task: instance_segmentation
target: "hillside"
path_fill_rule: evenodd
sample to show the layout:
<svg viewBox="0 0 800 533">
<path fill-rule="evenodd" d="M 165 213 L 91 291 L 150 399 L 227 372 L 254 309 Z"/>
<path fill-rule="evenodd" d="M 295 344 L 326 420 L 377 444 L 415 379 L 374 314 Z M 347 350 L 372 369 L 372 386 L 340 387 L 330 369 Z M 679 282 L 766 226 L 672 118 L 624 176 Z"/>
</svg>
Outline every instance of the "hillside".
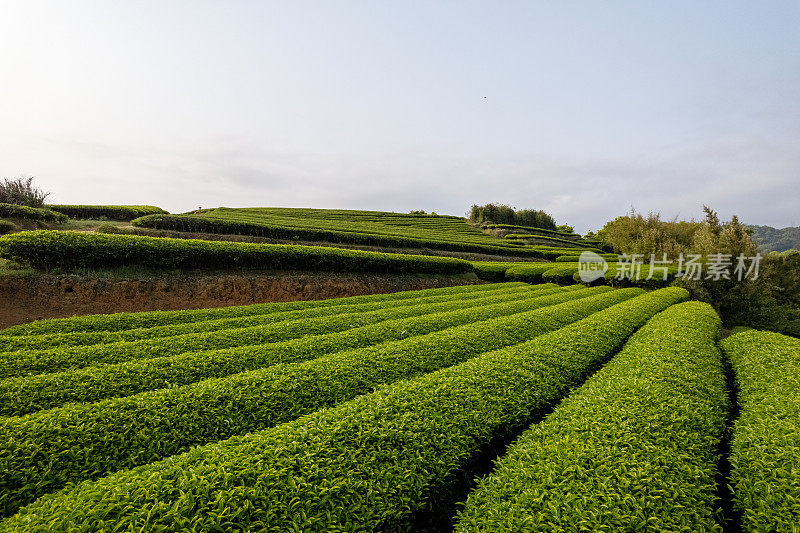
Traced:
<svg viewBox="0 0 800 533">
<path fill-rule="evenodd" d="M 154 215 L 138 218 L 132 222 L 134 226 L 164 230 L 243 235 L 280 239 L 407 248 L 414 248 L 528 257 L 543 257 L 528 242 L 504 239 L 470 224 L 462 217 L 428 214 L 407 214 L 373 211 L 284 208 L 220 208 L 200 210 L 182 215 Z M 538 236 L 534 244 L 561 248 L 571 248 L 588 246 L 579 240 L 569 240 L 557 235 Z"/>
<path fill-rule="evenodd" d="M 752 230 L 752 238 L 765 252 L 774 251 L 781 252 L 792 249 L 800 249 L 800 227 L 775 228 L 770 226 L 751 225 L 747 227 Z"/>
</svg>

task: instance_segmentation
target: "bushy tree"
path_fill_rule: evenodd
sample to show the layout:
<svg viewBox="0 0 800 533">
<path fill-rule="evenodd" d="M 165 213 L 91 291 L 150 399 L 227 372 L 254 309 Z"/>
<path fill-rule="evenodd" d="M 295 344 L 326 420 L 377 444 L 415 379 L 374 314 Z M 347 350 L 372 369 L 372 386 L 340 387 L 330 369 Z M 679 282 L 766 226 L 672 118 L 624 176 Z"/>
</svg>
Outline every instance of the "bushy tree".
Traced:
<svg viewBox="0 0 800 533">
<path fill-rule="evenodd" d="M 27 206 L 36 208 L 43 207 L 45 199 L 49 196 L 49 193 L 41 190 L 33 185 L 33 177 L 22 177 L 16 178 L 4 178 L 0 185 L 0 203 L 4 203 Z"/>
</svg>

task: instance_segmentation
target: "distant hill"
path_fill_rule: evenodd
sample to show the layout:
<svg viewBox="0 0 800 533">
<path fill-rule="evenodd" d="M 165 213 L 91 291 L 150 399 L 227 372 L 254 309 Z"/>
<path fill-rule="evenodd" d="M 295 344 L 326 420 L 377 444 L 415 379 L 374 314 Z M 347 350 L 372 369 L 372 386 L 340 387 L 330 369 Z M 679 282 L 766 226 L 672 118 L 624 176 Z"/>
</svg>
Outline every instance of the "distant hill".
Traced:
<svg viewBox="0 0 800 533">
<path fill-rule="evenodd" d="M 752 238 L 760 248 L 766 251 L 776 251 L 781 252 L 790 249 L 796 249 L 800 250 L 800 227 L 790 227 L 779 229 L 768 226 L 752 225 L 748 227 L 752 230 Z"/>
</svg>

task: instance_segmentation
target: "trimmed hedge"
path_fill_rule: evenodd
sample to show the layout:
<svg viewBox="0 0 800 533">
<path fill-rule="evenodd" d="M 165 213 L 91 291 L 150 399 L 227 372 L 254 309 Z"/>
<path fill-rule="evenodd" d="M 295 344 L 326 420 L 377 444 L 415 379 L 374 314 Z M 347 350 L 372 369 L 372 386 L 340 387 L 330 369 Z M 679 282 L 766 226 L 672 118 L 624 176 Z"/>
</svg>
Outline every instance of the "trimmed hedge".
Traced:
<svg viewBox="0 0 800 533">
<path fill-rule="evenodd" d="M 54 334 L 100 332 L 111 333 L 176 324 L 185 324 L 208 320 L 215 320 L 266 314 L 275 312 L 364 303 L 375 301 L 391 301 L 430 296 L 453 294 L 476 291 L 493 291 L 514 285 L 523 286 L 522 282 L 512 283 L 477 285 L 466 285 L 391 293 L 366 295 L 332 299 L 279 302 L 205 309 L 169 311 L 155 311 L 90 315 L 66 318 L 47 319 L 11 327 L 0 331 L 0 337 L 49 335 Z"/>
<path fill-rule="evenodd" d="M 506 224 L 486 224 L 481 227 L 485 229 L 516 230 L 523 230 L 531 234 L 557 237 L 570 240 L 581 240 L 581 235 L 574 233 L 567 233 L 556 230 L 552 230 L 548 229 Z"/>
<path fill-rule="evenodd" d="M 48 222 L 62 223 L 67 221 L 68 217 L 62 214 L 46 208 L 36 208 L 14 204 L 0 203 L 0 218 L 11 218 L 32 220 Z"/>
<path fill-rule="evenodd" d="M 409 529 L 415 511 L 424 510 L 430 499 L 447 491 L 451 483 L 472 459 L 498 437 L 526 424 L 583 380 L 584 376 L 621 346 L 632 333 L 657 312 L 689 296 L 685 289 L 671 288 L 635 297 L 529 342 L 495 351 L 416 379 L 393 384 L 330 409 L 322 410 L 275 428 L 193 449 L 185 454 L 81 484 L 41 498 L 1 524 L 4 531 L 40 529 L 61 530 L 91 529 L 183 531 L 187 530 L 362 531 Z"/>
<path fill-rule="evenodd" d="M 151 206 L 113 205 L 47 205 L 49 209 L 62 213 L 73 219 L 104 219 L 124 221 L 129 221 L 146 215 L 161 214 L 166 214 L 168 213 L 159 207 Z"/>
<path fill-rule="evenodd" d="M 30 231 L 0 237 L 0 256 L 41 269 L 61 268 L 108 267 L 128 265 L 173 269 L 211 268 L 224 269 L 267 269 L 324 271 L 438 274 L 461 274 L 473 270 L 469 262 L 453 258 L 382 253 L 322 247 L 241 243 L 86 233 L 50 231 Z"/>
<path fill-rule="evenodd" d="M 292 353 L 278 352 L 281 356 L 276 359 L 276 349 L 286 348 L 280 340 L 315 338 L 319 341 L 319 336 L 355 330 L 355 342 L 364 342 L 362 327 L 391 320 L 423 316 L 422 321 L 431 313 L 447 311 L 469 307 L 465 302 L 447 302 L 374 311 L 360 316 L 356 314 L 282 323 L 255 332 L 263 339 L 229 348 L 211 349 L 212 342 L 201 343 L 197 351 L 174 349 L 175 355 L 160 355 L 168 352 L 162 349 L 135 351 L 136 345 L 125 354 L 129 359 L 121 363 L 86 367 L 62 372 L 9 378 L 0 381 L 0 415 L 17 416 L 75 401 L 94 401 L 106 398 L 188 383 L 252 369 L 293 357 Z M 497 296 L 473 304 L 500 303 L 525 307 L 525 299 L 539 295 L 542 291 Z M 411 335 L 411 330 L 403 330 L 396 333 L 400 337 Z M 558 288 L 547 288 L 546 292 L 557 292 Z M 214 339 L 219 332 L 204 337 Z M 112 348 L 110 358 L 118 358 Z M 80 357 L 80 350 L 69 356 Z M 336 352 L 336 346 L 327 346 Z"/>
<path fill-rule="evenodd" d="M 188 327 L 180 325 L 158 328 L 164 335 L 138 340 L 40 350 L 20 350 L 0 353 L 0 379 L 13 377 L 76 370 L 84 367 L 175 355 L 190 352 L 278 342 L 308 335 L 341 331 L 390 319 L 407 317 L 498 301 L 526 298 L 532 291 L 514 287 L 507 290 L 476 294 L 466 293 L 467 298 L 444 296 L 394 301 L 381 301 L 351 306 L 337 306 L 237 319 L 227 324 L 211 323 L 202 322 Z"/>
<path fill-rule="evenodd" d="M 0 427 L 0 447 L 14 441 L 13 451 L 0 458 L 0 495 L 0 509 L 10 512 L 38 496 L 61 487 L 65 482 L 97 477 L 103 473 L 158 460 L 198 444 L 217 441 L 238 434 L 263 429 L 371 391 L 376 386 L 458 363 L 479 353 L 525 341 L 633 296 L 638 291 L 566 292 L 527 300 L 523 305 L 500 304 L 477 309 L 431 315 L 428 321 L 405 321 L 403 329 L 414 329 L 413 337 L 329 355 L 301 363 L 279 365 L 218 379 L 106 401 L 91 405 L 69 406 L 14 420 Z M 513 308 L 524 312 L 505 317 Z M 384 331 L 396 330 L 399 324 Z"/>
<path fill-rule="evenodd" d="M 246 328 L 299 319 L 306 319 L 324 316 L 371 311 L 393 306 L 400 307 L 414 305 L 461 301 L 530 291 L 532 286 L 523 284 L 495 284 L 486 286 L 469 285 L 470 290 L 435 292 L 419 291 L 419 296 L 414 297 L 414 290 L 407 293 L 394 293 L 398 298 L 384 298 L 354 297 L 350 303 L 333 300 L 306 303 L 337 303 L 341 305 L 308 305 L 299 308 L 293 306 L 284 311 L 279 307 L 261 304 L 239 308 L 240 312 L 253 312 L 246 315 L 217 318 L 181 323 L 172 323 L 167 319 L 166 325 L 115 331 L 92 331 L 6 337 L 1 344 L 7 351 L 60 349 L 77 346 L 93 346 L 90 350 L 103 350 L 95 345 L 114 343 L 119 347 L 131 346 L 122 342 L 149 341 L 157 343 L 156 339 L 225 330 Z M 0 352 L 0 362 L 9 357 L 18 359 L 22 354 L 14 355 Z"/>
<path fill-rule="evenodd" d="M 581 254 L 574 254 L 572 255 L 564 255 L 560 256 L 555 259 L 556 262 L 561 262 L 578 263 Z M 608 262 L 617 262 L 620 257 L 616 254 L 597 254 L 602 258 Z"/>
<path fill-rule="evenodd" d="M 673 306 L 655 316 L 628 341 L 622 351 L 540 423 L 524 433 L 497 463 L 495 469 L 469 496 L 455 529 L 459 532 L 542 531 L 722 531 L 715 518 L 719 448 L 729 407 L 721 354 L 715 343 L 720 329 L 720 319 L 708 303 L 688 302 Z"/>
<path fill-rule="evenodd" d="M 0 235 L 3 235 L 12 232 L 16 230 L 15 224 L 10 221 L 0 219 Z"/>
<path fill-rule="evenodd" d="M 379 246 L 422 248 L 467 252 L 512 255 L 533 255 L 533 252 L 521 246 L 507 243 L 484 234 L 479 236 L 447 235 L 446 228 L 439 234 L 422 233 L 400 227 L 384 226 L 381 233 L 365 229 L 363 225 L 353 221 L 352 227 L 345 229 L 340 225 L 329 227 L 324 219 L 313 224 L 289 218 L 275 220 L 229 212 L 220 213 L 189 215 L 150 215 L 133 220 L 132 225 L 139 227 L 186 232 L 247 235 L 275 239 L 319 241 Z M 470 242 L 470 237 L 484 242 Z"/>
<path fill-rule="evenodd" d="M 751 330 L 738 333 L 723 340 L 721 345 L 732 364 L 738 389 L 740 416 L 734 426 L 730 461 L 732 466 L 731 483 L 733 487 L 735 510 L 742 514 L 742 530 L 754 532 L 796 532 L 800 523 L 800 392 L 800 340 L 776 333 Z"/>
</svg>

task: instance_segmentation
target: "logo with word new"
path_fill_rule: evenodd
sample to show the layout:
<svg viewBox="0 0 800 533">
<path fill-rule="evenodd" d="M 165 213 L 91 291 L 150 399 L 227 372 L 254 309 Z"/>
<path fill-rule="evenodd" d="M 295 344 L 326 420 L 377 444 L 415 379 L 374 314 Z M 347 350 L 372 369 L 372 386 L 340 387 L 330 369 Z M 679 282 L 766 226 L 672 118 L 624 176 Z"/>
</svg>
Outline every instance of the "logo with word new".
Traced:
<svg viewBox="0 0 800 533">
<path fill-rule="evenodd" d="M 581 281 L 585 283 L 590 283 L 604 277 L 609 268 L 607 261 L 595 252 L 585 251 L 580 254 L 578 262 L 578 271 Z"/>
</svg>

